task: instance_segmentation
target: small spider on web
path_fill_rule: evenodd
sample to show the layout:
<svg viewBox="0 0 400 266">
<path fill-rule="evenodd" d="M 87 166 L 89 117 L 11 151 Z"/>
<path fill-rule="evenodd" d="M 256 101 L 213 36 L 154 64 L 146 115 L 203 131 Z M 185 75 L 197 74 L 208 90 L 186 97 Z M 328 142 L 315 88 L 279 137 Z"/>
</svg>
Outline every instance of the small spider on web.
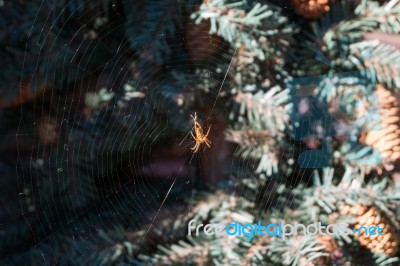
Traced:
<svg viewBox="0 0 400 266">
<path fill-rule="evenodd" d="M 203 129 L 197 120 L 197 116 L 196 111 L 194 117 L 191 115 L 192 118 L 194 122 L 194 135 L 192 131 L 191 134 L 195 142 L 196 142 L 194 147 L 191 148 L 191 150 L 195 153 L 197 152 L 202 144 L 205 143 L 207 147 L 211 147 L 211 142 L 208 138 L 209 133 L 210 131 L 210 126 L 206 134 L 203 133 Z"/>
</svg>

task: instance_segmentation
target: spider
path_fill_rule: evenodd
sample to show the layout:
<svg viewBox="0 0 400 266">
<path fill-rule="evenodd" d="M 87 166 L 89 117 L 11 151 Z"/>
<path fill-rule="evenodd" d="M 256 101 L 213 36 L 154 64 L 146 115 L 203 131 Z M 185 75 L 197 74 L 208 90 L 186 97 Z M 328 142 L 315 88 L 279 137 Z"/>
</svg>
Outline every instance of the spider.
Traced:
<svg viewBox="0 0 400 266">
<path fill-rule="evenodd" d="M 197 119 L 197 115 L 195 111 L 195 115 L 194 118 L 191 114 L 191 116 L 194 122 L 194 130 L 195 136 L 192 131 L 191 134 L 196 143 L 194 147 L 193 147 L 190 149 L 194 151 L 195 154 L 198 151 L 201 145 L 202 144 L 204 143 L 208 146 L 206 147 L 210 147 L 211 143 L 211 142 L 208 138 L 208 137 L 210 130 L 210 126 L 206 134 L 204 136 L 203 130 L 201 126 L 198 122 Z"/>
</svg>

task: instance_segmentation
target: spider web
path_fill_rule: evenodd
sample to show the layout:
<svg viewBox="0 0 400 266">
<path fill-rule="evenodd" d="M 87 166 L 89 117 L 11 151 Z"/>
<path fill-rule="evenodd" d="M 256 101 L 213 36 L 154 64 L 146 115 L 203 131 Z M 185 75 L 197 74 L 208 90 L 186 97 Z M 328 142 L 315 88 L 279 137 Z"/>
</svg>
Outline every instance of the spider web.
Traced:
<svg viewBox="0 0 400 266">
<path fill-rule="evenodd" d="M 154 227 L 160 226 L 156 220 L 188 212 L 192 206 L 182 203 L 183 197 L 178 197 L 180 191 L 193 197 L 197 184 L 202 182 L 196 170 L 201 163 L 204 146 L 194 155 L 190 149 L 194 143 L 189 136 L 192 128 L 191 113 L 186 114 L 183 128 L 171 138 L 169 146 L 180 151 L 171 155 L 172 159 L 156 158 L 158 154 L 168 155 L 168 149 L 159 148 L 175 120 L 165 115 L 159 118 L 150 110 L 167 110 L 176 103 L 163 101 L 156 89 L 169 86 L 172 70 L 188 67 L 188 62 L 177 57 L 173 66 L 169 66 L 168 75 L 155 78 L 160 72 L 156 64 L 139 64 L 136 59 L 147 54 L 146 50 L 131 51 L 124 41 L 112 45 L 101 39 L 89 25 L 93 18 L 86 14 L 79 16 L 79 25 L 75 25 L 76 31 L 67 39 L 62 36 L 62 31 L 88 2 L 71 1 L 57 13 L 57 4 L 43 0 L 31 25 L 26 46 L 37 53 L 34 72 L 26 71 L 33 62 L 25 60 L 32 55 L 26 51 L 21 72 L 21 86 L 33 88 L 40 93 L 28 106 L 21 99 L 16 136 L 18 156 L 16 167 L 20 207 L 22 219 L 4 224 L 4 229 L 19 231 L 26 243 L 22 259 L 30 252 L 36 256 L 26 258 L 48 264 L 54 264 L 60 261 L 61 254 L 67 253 L 68 257 L 91 261 L 97 255 L 89 254 L 95 250 L 96 242 L 102 241 L 104 250 L 111 247 L 117 250 L 126 235 L 144 227 L 146 232 L 140 239 L 138 247 L 150 237 L 146 234 Z M 209 77 L 219 84 L 218 90 L 206 94 L 196 92 L 195 84 L 186 84 L 193 94 L 213 103 L 208 117 L 200 117 L 200 122 L 213 130 L 213 124 L 207 124 L 218 101 L 232 60 L 226 59 L 228 68 L 218 72 L 211 66 Z M 95 52 L 98 47 L 112 55 L 100 64 L 96 60 L 102 55 Z M 116 229 L 114 244 L 101 233 Z M 62 90 L 37 90 L 42 86 L 48 87 L 57 86 Z M 111 34 L 117 30 L 110 21 L 106 29 Z M 177 40 L 171 46 L 183 46 L 182 40 Z M 41 28 L 38 40 L 35 35 L 37 26 Z M 182 237 L 170 235 L 169 240 L 174 241 Z M 69 80 L 68 84 L 59 84 L 65 77 Z M 58 28 L 54 25 L 57 21 L 62 21 Z M 76 240 L 80 247 L 72 248 Z M 12 246 L 15 242 L 11 241 L 4 246 Z M 76 11 L 68 10 L 73 4 Z M 123 229 L 112 227 L 120 224 Z M 72 89 L 62 87 L 72 85 Z M 135 143 L 130 139 L 140 139 Z M 137 248 L 134 254 L 142 251 Z M 52 21 L 52 17 L 56 17 L 56 22 Z M 178 0 L 179 10 L 182 5 Z M 159 244 L 167 244 L 160 240 Z"/>
</svg>

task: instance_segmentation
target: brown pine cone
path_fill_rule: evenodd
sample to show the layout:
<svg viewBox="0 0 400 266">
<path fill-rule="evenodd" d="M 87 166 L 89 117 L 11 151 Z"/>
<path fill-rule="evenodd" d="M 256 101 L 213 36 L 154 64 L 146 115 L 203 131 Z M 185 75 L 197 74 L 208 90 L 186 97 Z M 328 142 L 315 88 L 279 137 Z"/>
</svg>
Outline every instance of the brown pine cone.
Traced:
<svg viewBox="0 0 400 266">
<path fill-rule="evenodd" d="M 329 0 L 291 0 L 291 2 L 293 6 L 296 13 L 306 18 L 312 19 L 316 19 L 320 17 L 323 14 L 329 11 L 330 9 Z"/>
<path fill-rule="evenodd" d="M 324 252 L 329 254 L 329 256 L 325 256 L 319 257 L 313 262 L 317 265 L 330 265 L 332 259 L 335 259 L 335 252 L 337 248 L 337 245 L 333 237 L 329 235 L 319 235 L 318 238 L 320 243 L 324 245 L 325 247 L 323 251 Z"/>
<path fill-rule="evenodd" d="M 400 159 L 400 104 L 394 93 L 388 90 L 381 85 L 377 85 L 376 92 L 379 98 L 381 129 L 367 132 L 362 134 L 360 138 L 360 142 L 374 148 L 378 149 L 385 161 L 392 163 Z"/>
<path fill-rule="evenodd" d="M 381 226 L 383 235 L 378 235 L 378 231 L 376 230 L 377 234 L 372 236 L 370 235 L 367 236 L 364 229 L 361 229 L 360 234 L 356 233 L 355 238 L 359 241 L 360 245 L 370 250 L 375 253 L 383 253 L 389 256 L 394 256 L 398 251 L 399 240 L 396 233 L 397 233 L 395 228 L 392 224 L 389 219 L 384 216 L 379 210 L 373 207 L 363 205 L 353 206 L 345 205 L 340 208 L 340 213 L 343 215 L 349 215 L 357 218 L 353 228 L 358 229 L 362 226 L 369 228 L 372 226 Z"/>
</svg>

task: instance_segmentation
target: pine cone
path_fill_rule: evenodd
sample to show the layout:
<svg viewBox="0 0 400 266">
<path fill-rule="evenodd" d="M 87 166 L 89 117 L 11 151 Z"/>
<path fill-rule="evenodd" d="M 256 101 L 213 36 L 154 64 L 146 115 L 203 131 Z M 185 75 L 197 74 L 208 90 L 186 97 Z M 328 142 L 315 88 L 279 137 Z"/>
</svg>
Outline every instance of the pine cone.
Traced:
<svg viewBox="0 0 400 266">
<path fill-rule="evenodd" d="M 356 217 L 356 222 L 354 226 L 355 229 L 359 229 L 362 225 L 368 228 L 372 226 L 380 226 L 383 230 L 383 235 L 379 235 L 377 234 L 373 236 L 369 235 L 367 236 L 364 229 L 361 230 L 360 235 L 357 232 L 354 237 L 358 240 L 360 245 L 370 250 L 375 253 L 383 253 L 389 256 L 394 256 L 398 251 L 399 240 L 396 233 L 396 230 L 390 221 L 376 208 L 363 205 L 353 206 L 345 205 L 341 207 L 340 212 L 343 215 L 348 215 Z"/>
<path fill-rule="evenodd" d="M 400 104 L 395 95 L 381 85 L 377 85 L 376 93 L 378 94 L 379 100 L 381 129 L 367 132 L 361 135 L 360 142 L 367 145 L 378 149 L 384 159 L 389 162 L 394 162 L 400 159 Z"/>
<path fill-rule="evenodd" d="M 329 1 L 330 0 L 291 0 L 293 6 L 296 13 L 306 18 L 312 19 L 316 19 L 320 17 L 323 14 L 329 11 L 330 10 Z"/>
<path fill-rule="evenodd" d="M 337 245 L 333 237 L 329 235 L 318 235 L 319 242 L 325 246 L 323 252 L 330 254 L 327 256 L 318 257 L 314 262 L 317 265 L 330 265 L 333 258 L 334 261 L 335 259 L 335 252 L 337 248 Z"/>
</svg>

